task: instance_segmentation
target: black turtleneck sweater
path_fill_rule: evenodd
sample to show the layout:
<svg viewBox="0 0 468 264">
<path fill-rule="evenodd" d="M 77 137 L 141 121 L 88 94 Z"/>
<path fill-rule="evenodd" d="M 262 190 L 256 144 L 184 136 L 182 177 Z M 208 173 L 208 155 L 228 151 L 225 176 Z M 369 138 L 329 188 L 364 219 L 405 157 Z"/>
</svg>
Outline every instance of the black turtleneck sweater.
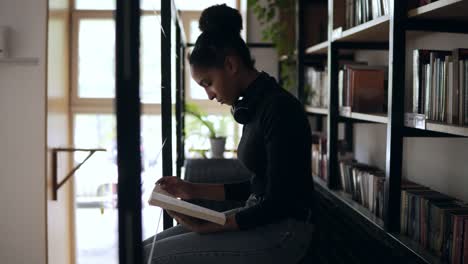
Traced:
<svg viewBox="0 0 468 264">
<path fill-rule="evenodd" d="M 244 100 L 248 100 L 252 119 L 244 126 L 241 140 L 238 147 L 238 158 L 253 175 L 249 183 L 225 184 L 225 192 L 226 200 L 245 200 L 252 193 L 260 198 L 260 202 L 252 207 L 246 208 L 237 213 L 235 217 L 239 228 L 243 230 L 271 223 L 289 217 L 294 217 L 304 212 L 304 208 L 311 208 L 313 203 L 313 183 L 311 173 L 311 132 L 307 117 L 300 102 L 293 96 L 278 85 L 275 80 L 263 71 L 248 87 L 244 95 Z"/>
</svg>

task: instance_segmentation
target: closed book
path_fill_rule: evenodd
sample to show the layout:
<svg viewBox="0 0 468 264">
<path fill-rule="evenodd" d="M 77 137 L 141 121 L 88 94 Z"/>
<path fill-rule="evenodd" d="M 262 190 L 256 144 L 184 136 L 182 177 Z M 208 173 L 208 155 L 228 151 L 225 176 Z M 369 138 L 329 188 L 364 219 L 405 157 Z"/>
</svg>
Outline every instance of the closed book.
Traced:
<svg viewBox="0 0 468 264">
<path fill-rule="evenodd" d="M 385 108 L 386 102 L 385 100 L 386 96 L 385 79 L 386 81 L 386 70 L 384 67 L 351 65 L 348 67 L 350 80 L 349 83 L 349 97 L 351 109 L 354 112 L 369 113 L 383 113 Z"/>
</svg>

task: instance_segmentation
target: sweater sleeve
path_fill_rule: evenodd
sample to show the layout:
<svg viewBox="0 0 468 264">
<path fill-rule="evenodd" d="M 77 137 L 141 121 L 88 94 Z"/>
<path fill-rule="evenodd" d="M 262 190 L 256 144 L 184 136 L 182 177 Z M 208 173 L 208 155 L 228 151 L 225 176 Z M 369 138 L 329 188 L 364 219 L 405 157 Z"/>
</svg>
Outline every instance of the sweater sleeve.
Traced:
<svg viewBox="0 0 468 264">
<path fill-rule="evenodd" d="M 244 209 L 238 212 L 235 217 L 238 225 L 241 230 L 249 229 L 254 227 L 271 223 L 291 215 L 297 208 L 301 206 L 301 198 L 295 193 L 302 178 L 310 165 L 310 129 L 305 115 L 299 104 L 288 98 L 281 97 L 282 100 L 276 100 L 266 107 L 264 116 L 261 120 L 261 125 L 263 128 L 264 141 L 266 153 L 266 184 L 265 193 L 260 202 L 253 206 Z"/>
</svg>

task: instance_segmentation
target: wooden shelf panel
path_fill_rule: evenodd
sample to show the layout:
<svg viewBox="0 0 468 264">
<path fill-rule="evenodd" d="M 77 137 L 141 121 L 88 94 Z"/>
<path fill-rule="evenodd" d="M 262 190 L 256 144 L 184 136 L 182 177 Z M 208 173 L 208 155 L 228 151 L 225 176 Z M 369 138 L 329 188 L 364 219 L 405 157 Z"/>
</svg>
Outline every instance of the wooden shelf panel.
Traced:
<svg viewBox="0 0 468 264">
<path fill-rule="evenodd" d="M 360 25 L 354 27 L 347 30 L 343 31 L 340 37 L 334 38 L 334 41 L 351 42 L 385 42 L 389 40 L 389 16 L 382 16 L 375 19 Z"/>
<path fill-rule="evenodd" d="M 422 19 L 443 20 L 449 20 L 468 21 L 468 0 L 439 0 L 437 1 L 408 11 L 408 18 Z"/>
<path fill-rule="evenodd" d="M 351 119 L 364 121 L 378 123 L 386 124 L 388 123 L 388 119 L 387 115 L 383 114 L 369 114 L 354 112 L 349 113 L 345 113 L 342 111 L 340 111 L 340 117 Z"/>
<path fill-rule="evenodd" d="M 328 110 L 327 108 L 323 108 L 315 107 L 306 106 L 305 109 L 307 113 L 317 114 L 324 115 L 328 115 Z"/>
<path fill-rule="evenodd" d="M 328 52 L 328 50 L 329 42 L 327 41 L 320 43 L 316 45 L 310 47 L 306 49 L 305 53 L 308 54 L 327 54 Z"/>
<path fill-rule="evenodd" d="M 379 228 L 383 230 L 384 226 L 383 220 L 379 218 L 373 214 L 366 208 L 357 202 L 351 199 L 351 195 L 342 191 L 335 191 L 328 189 L 327 185 L 320 177 L 313 176 L 314 182 L 320 188 L 344 204 L 351 209 L 358 213 L 367 220 L 372 223 Z"/>
</svg>

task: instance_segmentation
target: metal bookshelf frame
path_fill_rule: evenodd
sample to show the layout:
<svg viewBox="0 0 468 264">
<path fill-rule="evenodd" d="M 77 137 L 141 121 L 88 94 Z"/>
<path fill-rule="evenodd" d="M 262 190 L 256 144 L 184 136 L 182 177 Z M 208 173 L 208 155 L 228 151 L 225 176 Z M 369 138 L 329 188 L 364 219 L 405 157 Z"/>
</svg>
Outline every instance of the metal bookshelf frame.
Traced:
<svg viewBox="0 0 468 264">
<path fill-rule="evenodd" d="M 141 178 L 140 135 L 140 118 L 141 114 L 139 92 L 139 63 L 140 1 L 132 1 L 118 0 L 116 11 L 116 110 L 119 182 L 118 186 L 119 242 L 119 263 L 143 263 L 141 203 Z M 176 175 L 180 177 L 183 160 L 183 138 L 184 86 L 184 64 L 186 45 L 182 23 L 172 0 L 161 0 L 161 66 L 161 81 L 162 141 L 164 145 L 162 152 L 163 176 L 173 175 L 172 116 L 173 114 L 171 92 L 174 88 L 176 92 L 176 105 L 175 109 L 177 137 L 176 143 L 177 161 Z M 165 212 L 164 221 L 164 228 L 172 227 L 172 219 Z M 170 57 L 176 56 L 176 80 L 171 80 L 174 68 Z M 175 27 L 176 43 L 171 43 L 173 33 L 170 27 Z M 176 45 L 175 52 L 171 49 L 171 45 Z"/>
<path fill-rule="evenodd" d="M 297 0 L 297 6 L 296 25 L 298 26 L 296 40 L 298 53 L 297 68 L 301 72 L 297 74 L 299 86 L 297 96 L 304 103 L 303 93 L 304 89 L 304 68 L 308 54 L 319 55 L 326 53 L 329 78 L 328 90 L 329 100 L 329 109 L 320 109 L 305 107 L 308 114 L 317 118 L 320 123 L 323 118 L 327 118 L 327 128 L 328 170 L 329 179 L 326 183 L 314 177 L 320 191 L 349 212 L 353 218 L 370 224 L 370 230 L 378 237 L 387 239 L 392 243 L 410 251 L 423 263 L 439 263 L 438 259 L 429 252 L 412 243 L 399 234 L 400 226 L 400 204 L 403 151 L 403 138 L 408 137 L 468 137 L 468 128 L 428 122 L 425 129 L 405 125 L 405 82 L 406 32 L 410 30 L 455 33 L 468 33 L 468 29 L 459 20 L 468 21 L 468 1 L 460 0 L 440 0 L 422 7 L 408 10 L 407 1 L 401 1 L 393 0 L 393 5 L 388 16 L 375 19 L 342 32 L 342 37 L 333 36 L 334 6 L 338 0 L 328 0 L 328 18 L 328 40 L 310 47 L 304 47 L 304 14 L 303 9 L 309 1 L 305 0 Z M 338 125 L 341 121 L 345 123 L 345 137 L 349 140 L 353 139 L 353 123 L 365 122 L 385 124 L 387 128 L 386 149 L 386 175 L 384 217 L 376 221 L 366 215 L 370 213 L 363 207 L 356 206 L 337 190 L 339 186 L 338 151 Z M 387 117 L 383 116 L 354 113 L 348 116 L 340 116 L 338 102 L 338 63 L 340 56 L 340 50 L 351 50 L 388 50 L 389 71 L 388 98 L 388 110 Z M 379 32 L 379 37 L 374 40 L 371 32 Z M 381 31 L 388 32 L 388 36 L 383 35 Z"/>
</svg>

